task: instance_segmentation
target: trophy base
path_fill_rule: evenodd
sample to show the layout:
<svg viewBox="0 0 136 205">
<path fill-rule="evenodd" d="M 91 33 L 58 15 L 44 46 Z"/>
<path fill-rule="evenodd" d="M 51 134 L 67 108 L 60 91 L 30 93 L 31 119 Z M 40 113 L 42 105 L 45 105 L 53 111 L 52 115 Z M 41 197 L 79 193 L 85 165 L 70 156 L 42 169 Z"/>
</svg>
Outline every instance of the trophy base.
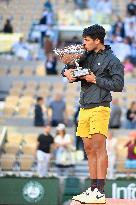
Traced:
<svg viewBox="0 0 136 205">
<path fill-rule="evenodd" d="M 80 67 L 76 69 L 72 72 L 72 76 L 75 77 L 81 77 L 89 74 L 89 70 L 85 68 L 82 69 L 82 67 Z"/>
</svg>

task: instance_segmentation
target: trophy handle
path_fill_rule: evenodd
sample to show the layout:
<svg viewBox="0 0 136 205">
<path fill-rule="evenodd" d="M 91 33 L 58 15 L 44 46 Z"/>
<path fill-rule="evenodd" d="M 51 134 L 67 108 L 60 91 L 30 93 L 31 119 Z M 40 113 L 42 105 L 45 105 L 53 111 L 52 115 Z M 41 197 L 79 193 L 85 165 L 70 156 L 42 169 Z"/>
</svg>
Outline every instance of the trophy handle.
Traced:
<svg viewBox="0 0 136 205">
<path fill-rule="evenodd" d="M 79 67 L 78 59 L 76 59 L 75 62 L 76 67 Z"/>
</svg>

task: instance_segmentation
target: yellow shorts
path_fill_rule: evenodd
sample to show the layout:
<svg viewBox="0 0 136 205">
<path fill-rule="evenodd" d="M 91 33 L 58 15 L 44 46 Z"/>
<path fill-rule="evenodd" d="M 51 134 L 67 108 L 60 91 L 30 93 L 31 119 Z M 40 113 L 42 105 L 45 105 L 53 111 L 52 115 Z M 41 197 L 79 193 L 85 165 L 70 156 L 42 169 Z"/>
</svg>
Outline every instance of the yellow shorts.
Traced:
<svg viewBox="0 0 136 205">
<path fill-rule="evenodd" d="M 91 135 L 98 133 L 102 134 L 107 137 L 108 132 L 108 128 L 110 116 L 110 108 L 108 107 L 100 106 L 98 107 L 97 107 L 89 109 L 80 108 L 79 116 L 79 120 L 77 129 L 76 136 L 91 138 L 92 137 Z"/>
</svg>

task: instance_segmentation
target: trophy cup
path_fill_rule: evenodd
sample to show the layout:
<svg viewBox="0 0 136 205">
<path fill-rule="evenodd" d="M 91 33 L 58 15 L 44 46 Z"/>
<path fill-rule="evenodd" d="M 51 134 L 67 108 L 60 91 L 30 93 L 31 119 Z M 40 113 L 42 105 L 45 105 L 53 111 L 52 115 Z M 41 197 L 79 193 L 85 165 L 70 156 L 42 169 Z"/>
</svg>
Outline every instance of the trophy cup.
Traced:
<svg viewBox="0 0 136 205">
<path fill-rule="evenodd" d="M 65 47 L 62 49 L 54 49 L 55 54 L 58 56 L 59 56 L 60 60 L 65 64 L 67 65 L 65 66 L 72 65 L 70 66 L 75 68 L 74 69 L 72 72 L 72 76 L 76 78 L 77 77 L 85 76 L 85 75 L 89 74 L 89 70 L 87 68 L 83 68 L 79 65 L 79 61 L 83 58 L 85 53 L 85 49 L 83 45 L 71 45 L 66 47 Z"/>
</svg>

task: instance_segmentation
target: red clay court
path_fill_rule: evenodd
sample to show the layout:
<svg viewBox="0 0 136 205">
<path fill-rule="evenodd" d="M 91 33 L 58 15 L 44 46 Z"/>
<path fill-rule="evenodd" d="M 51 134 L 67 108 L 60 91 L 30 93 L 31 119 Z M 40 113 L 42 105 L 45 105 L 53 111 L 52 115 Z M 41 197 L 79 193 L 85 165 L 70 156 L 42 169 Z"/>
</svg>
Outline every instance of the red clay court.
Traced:
<svg viewBox="0 0 136 205">
<path fill-rule="evenodd" d="M 106 205 L 136 205 L 136 200 L 121 199 L 107 199 Z M 70 205 L 81 205 L 81 203 L 73 201 L 72 201 Z M 94 205 L 98 205 L 98 204 L 92 204 Z M 100 203 L 99 205 L 102 205 Z M 87 204 L 90 205 L 91 205 L 91 204 Z"/>
</svg>

